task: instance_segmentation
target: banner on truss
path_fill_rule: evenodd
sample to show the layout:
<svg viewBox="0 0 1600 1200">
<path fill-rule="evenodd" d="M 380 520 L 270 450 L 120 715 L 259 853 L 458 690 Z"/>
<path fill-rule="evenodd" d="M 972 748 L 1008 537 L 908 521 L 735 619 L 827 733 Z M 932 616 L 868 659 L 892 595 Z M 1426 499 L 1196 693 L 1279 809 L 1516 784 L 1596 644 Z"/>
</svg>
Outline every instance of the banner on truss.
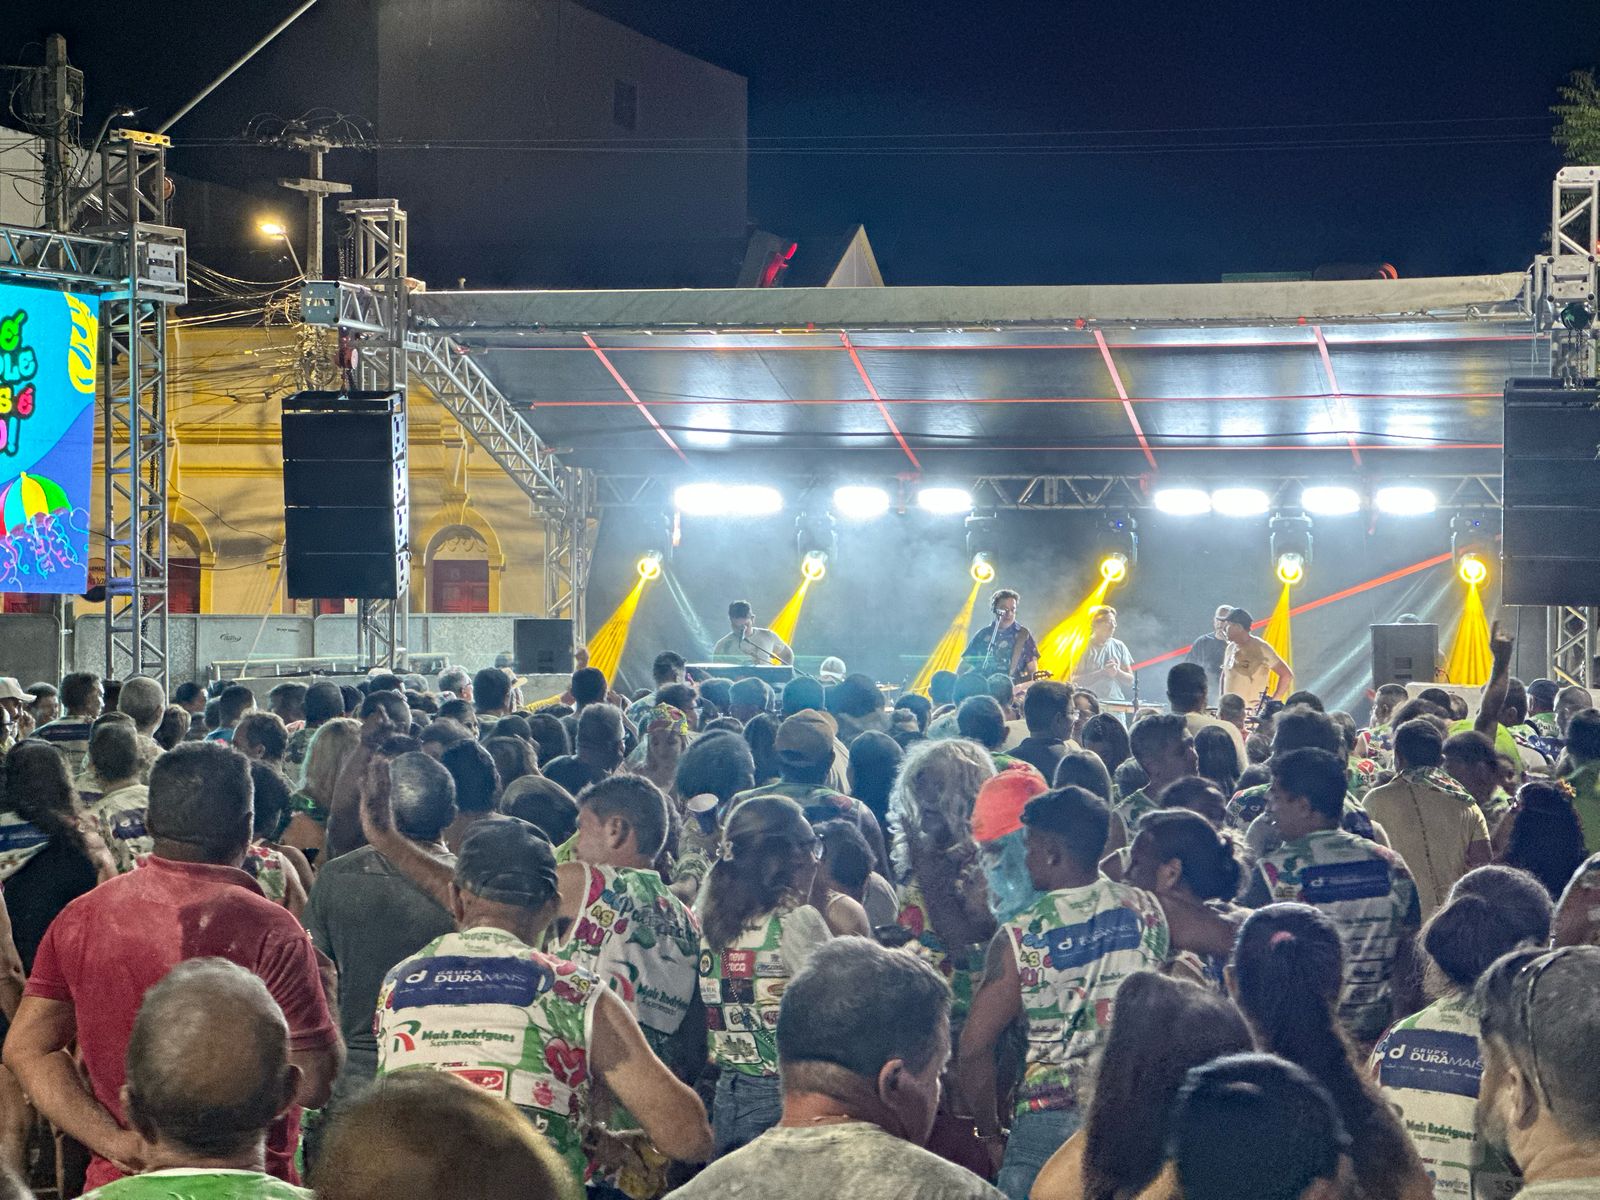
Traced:
<svg viewBox="0 0 1600 1200">
<path fill-rule="evenodd" d="M 88 550 L 98 337 L 99 297 L 35 286 L 0 284 L 0 593 L 81 593 L 87 590 Z"/>
</svg>

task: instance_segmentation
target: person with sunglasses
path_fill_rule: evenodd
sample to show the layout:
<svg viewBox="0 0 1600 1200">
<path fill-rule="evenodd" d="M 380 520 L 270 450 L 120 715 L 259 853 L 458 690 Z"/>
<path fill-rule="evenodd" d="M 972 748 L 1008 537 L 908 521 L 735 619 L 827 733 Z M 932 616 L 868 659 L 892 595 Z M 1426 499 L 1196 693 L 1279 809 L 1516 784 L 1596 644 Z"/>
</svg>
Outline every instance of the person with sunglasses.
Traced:
<svg viewBox="0 0 1600 1200">
<path fill-rule="evenodd" d="M 1478 1122 L 1491 1143 L 1504 1147 L 1523 1170 L 1524 1185 L 1518 1200 L 1592 1200 L 1600 1195 L 1600 1050 L 1600 946 L 1567 946 L 1553 951 L 1517 950 L 1497 960 L 1478 984 L 1477 998 L 1481 1011 L 1480 1036 L 1484 1066 L 1478 1101 Z"/>
<path fill-rule="evenodd" d="M 750 1142 L 778 1122 L 782 1113 L 776 1034 L 779 1004 L 788 982 L 832 935 L 821 914 L 807 903 L 823 848 L 799 804 L 786 796 L 756 795 L 736 805 L 727 822 L 717 861 L 708 874 L 699 907 L 702 932 L 699 968 L 700 995 L 705 1004 L 709 1054 L 719 1070 L 713 1109 L 715 1155 L 719 1157 Z"/>
</svg>

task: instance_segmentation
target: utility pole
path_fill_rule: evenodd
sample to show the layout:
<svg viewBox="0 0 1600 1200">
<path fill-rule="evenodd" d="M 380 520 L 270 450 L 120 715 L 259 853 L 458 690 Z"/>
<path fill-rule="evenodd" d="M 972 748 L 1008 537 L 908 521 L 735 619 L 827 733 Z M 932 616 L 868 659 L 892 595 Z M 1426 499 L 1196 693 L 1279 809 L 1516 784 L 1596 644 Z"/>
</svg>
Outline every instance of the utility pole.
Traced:
<svg viewBox="0 0 1600 1200">
<path fill-rule="evenodd" d="M 335 143 L 323 138 L 296 134 L 285 138 L 283 144 L 307 151 L 309 158 L 309 178 L 280 178 L 279 185 L 305 194 L 307 207 L 307 248 L 305 262 L 307 277 L 312 280 L 323 280 L 324 215 L 323 210 L 324 199 L 329 195 L 348 194 L 353 190 L 350 184 L 324 179 L 324 157 L 327 151 L 337 148 Z"/>
<path fill-rule="evenodd" d="M 72 149 L 69 130 L 73 118 L 81 117 L 83 97 L 83 74 L 68 65 L 65 37 L 59 34 L 51 34 L 45 40 L 45 63 L 42 73 L 36 76 L 39 86 L 35 99 L 44 134 L 44 224 L 50 230 L 68 230 L 71 210 L 69 181 Z"/>
</svg>

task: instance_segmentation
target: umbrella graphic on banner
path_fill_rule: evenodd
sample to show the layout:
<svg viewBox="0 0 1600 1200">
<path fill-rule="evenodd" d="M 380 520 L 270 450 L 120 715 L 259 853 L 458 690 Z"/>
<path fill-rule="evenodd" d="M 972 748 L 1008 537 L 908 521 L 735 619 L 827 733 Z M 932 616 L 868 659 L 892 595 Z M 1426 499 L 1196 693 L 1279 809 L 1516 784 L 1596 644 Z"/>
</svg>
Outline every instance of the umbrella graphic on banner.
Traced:
<svg viewBox="0 0 1600 1200">
<path fill-rule="evenodd" d="M 0 491 L 0 532 L 11 535 L 38 516 L 71 509 L 71 502 L 64 490 L 51 479 L 23 472 Z"/>
</svg>

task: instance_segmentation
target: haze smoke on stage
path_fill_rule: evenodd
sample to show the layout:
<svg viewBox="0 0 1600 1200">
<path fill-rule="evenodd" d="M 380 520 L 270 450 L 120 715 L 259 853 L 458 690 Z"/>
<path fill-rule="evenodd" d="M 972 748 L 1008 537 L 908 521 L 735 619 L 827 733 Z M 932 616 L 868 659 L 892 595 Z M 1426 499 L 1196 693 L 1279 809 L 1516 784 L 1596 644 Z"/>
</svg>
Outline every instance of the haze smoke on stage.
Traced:
<svg viewBox="0 0 1600 1200">
<path fill-rule="evenodd" d="M 627 641 L 630 628 L 644 590 L 651 578 L 640 575 L 625 598 L 588 641 L 589 664 L 603 673 L 608 681 L 614 681 Z"/>
<path fill-rule="evenodd" d="M 1059 681 L 1068 679 L 1088 644 L 1091 632 L 1092 619 L 1090 610 L 1103 602 L 1113 580 L 1103 574 L 1095 588 L 1083 599 L 1067 617 L 1048 633 L 1040 643 L 1040 668 Z"/>
<path fill-rule="evenodd" d="M 942 670 L 956 671 L 969 638 L 973 608 L 983 584 L 975 579 L 969 593 L 941 638 L 910 684 L 909 691 L 925 695 L 934 674 Z"/>
<path fill-rule="evenodd" d="M 1291 622 L 1292 609 L 1291 602 L 1291 583 L 1285 582 L 1282 587 L 1279 598 L 1262 636 L 1289 667 L 1293 667 L 1293 656 Z M 1269 694 L 1276 690 L 1278 682 L 1276 672 L 1269 672 L 1268 686 Z"/>
<path fill-rule="evenodd" d="M 1472 686 L 1481 686 L 1487 683 L 1492 670 L 1492 656 L 1489 643 L 1489 627 L 1478 584 L 1472 583 L 1467 585 L 1462 614 L 1446 663 L 1446 676 L 1449 683 Z"/>
</svg>

